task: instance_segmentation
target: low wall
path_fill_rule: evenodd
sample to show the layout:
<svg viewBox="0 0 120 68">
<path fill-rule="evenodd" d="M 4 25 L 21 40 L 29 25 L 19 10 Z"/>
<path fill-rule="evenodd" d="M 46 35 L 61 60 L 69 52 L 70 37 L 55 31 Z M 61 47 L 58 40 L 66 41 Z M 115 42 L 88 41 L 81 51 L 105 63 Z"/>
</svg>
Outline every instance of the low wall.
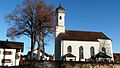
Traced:
<svg viewBox="0 0 120 68">
<path fill-rule="evenodd" d="M 120 63 L 99 63 L 101 62 L 97 63 L 90 62 L 92 63 L 88 62 L 74 62 L 60 61 L 30 61 L 25 65 L 17 67 L 10 67 L 13 68 L 120 68 Z M 2 66 L 2 68 L 3 68 L 3 67 Z"/>
</svg>

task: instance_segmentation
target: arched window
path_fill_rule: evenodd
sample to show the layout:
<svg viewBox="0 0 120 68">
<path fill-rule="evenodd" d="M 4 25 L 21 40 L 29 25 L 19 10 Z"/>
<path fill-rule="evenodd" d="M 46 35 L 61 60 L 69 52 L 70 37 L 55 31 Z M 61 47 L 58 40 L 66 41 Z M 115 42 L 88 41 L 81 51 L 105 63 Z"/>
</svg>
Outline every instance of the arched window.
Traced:
<svg viewBox="0 0 120 68">
<path fill-rule="evenodd" d="M 79 58 L 82 59 L 84 58 L 83 49 L 83 47 L 81 45 L 79 48 Z"/>
<path fill-rule="evenodd" d="M 62 16 L 60 16 L 60 21 L 62 18 Z"/>
<path fill-rule="evenodd" d="M 95 53 L 94 54 L 95 50 L 94 52 L 94 47 L 90 47 L 90 51 L 91 57 L 93 57 Z"/>
<path fill-rule="evenodd" d="M 104 46 L 102 49 L 102 52 L 106 54 L 106 50 Z"/>
<path fill-rule="evenodd" d="M 72 48 L 73 47 L 69 46 L 68 45 L 67 52 L 72 52 Z"/>
</svg>

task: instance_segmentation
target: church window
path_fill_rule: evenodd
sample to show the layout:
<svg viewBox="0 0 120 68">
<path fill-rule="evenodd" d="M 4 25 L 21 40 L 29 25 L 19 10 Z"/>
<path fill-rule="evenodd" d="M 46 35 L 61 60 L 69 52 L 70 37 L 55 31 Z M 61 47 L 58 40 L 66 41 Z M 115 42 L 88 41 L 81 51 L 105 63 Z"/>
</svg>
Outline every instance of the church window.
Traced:
<svg viewBox="0 0 120 68">
<path fill-rule="evenodd" d="M 68 45 L 67 52 L 72 52 L 72 48 L 73 47 L 69 46 Z"/>
<path fill-rule="evenodd" d="M 91 57 L 93 57 L 95 53 L 94 54 L 95 50 L 94 52 L 94 47 L 91 47 L 90 50 Z"/>
<path fill-rule="evenodd" d="M 102 52 L 106 54 L 106 50 L 104 46 L 102 49 Z"/>
<path fill-rule="evenodd" d="M 62 19 L 61 15 L 60 17 L 60 21 Z"/>
<path fill-rule="evenodd" d="M 79 58 L 82 59 L 84 58 L 83 49 L 83 47 L 81 45 L 79 48 Z"/>
</svg>

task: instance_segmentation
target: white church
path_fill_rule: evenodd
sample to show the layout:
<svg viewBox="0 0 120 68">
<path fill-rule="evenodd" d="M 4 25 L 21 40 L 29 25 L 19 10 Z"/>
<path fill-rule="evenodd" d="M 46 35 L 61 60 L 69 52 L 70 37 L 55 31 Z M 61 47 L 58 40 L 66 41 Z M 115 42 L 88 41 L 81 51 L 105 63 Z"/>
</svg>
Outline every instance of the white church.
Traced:
<svg viewBox="0 0 120 68">
<path fill-rule="evenodd" d="M 105 35 L 104 33 L 100 32 L 83 31 L 77 31 L 65 30 L 65 9 L 60 5 L 56 10 L 56 14 L 57 20 L 56 28 L 55 47 L 55 60 L 60 61 L 83 61 L 90 62 L 88 61 L 99 62 L 109 62 L 114 61 L 113 57 L 112 46 L 112 40 Z"/>
</svg>

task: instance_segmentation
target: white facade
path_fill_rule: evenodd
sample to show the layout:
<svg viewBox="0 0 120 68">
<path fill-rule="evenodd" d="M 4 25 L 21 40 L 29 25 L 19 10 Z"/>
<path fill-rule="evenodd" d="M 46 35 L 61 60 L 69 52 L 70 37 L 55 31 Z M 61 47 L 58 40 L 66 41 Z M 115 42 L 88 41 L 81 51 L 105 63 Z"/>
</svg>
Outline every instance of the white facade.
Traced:
<svg viewBox="0 0 120 68">
<path fill-rule="evenodd" d="M 18 66 L 19 65 L 20 57 L 21 51 L 16 54 L 16 49 L 6 49 L 0 48 L 0 66 Z M 10 53 L 11 51 L 11 54 L 6 54 L 3 52 L 9 52 Z M 19 58 L 16 58 L 16 55 L 20 56 L 19 57 Z M 5 60 L 5 62 L 3 64 L 3 60 Z"/>
<path fill-rule="evenodd" d="M 79 56 L 79 49 L 81 45 L 83 48 L 83 57 L 85 58 L 81 59 L 81 61 L 85 61 L 85 59 L 87 59 L 91 58 L 90 48 L 93 47 L 94 47 L 94 49 L 95 53 L 94 51 L 95 55 L 99 53 L 100 51 L 101 53 L 101 48 L 104 47 L 106 48 L 106 54 L 113 57 L 112 50 L 112 45 L 111 47 L 112 43 L 111 45 L 111 40 L 103 40 L 106 41 L 110 41 L 105 43 L 109 43 L 109 45 L 107 45 L 101 46 L 101 42 L 93 41 L 76 41 L 66 40 L 62 40 L 61 43 L 62 44 L 61 47 L 61 58 L 64 54 L 65 55 L 70 52 L 67 52 L 68 45 L 69 46 L 71 46 L 72 50 L 71 54 L 75 55 L 76 57 L 76 61 L 80 61 Z M 113 58 L 112 59 L 113 61 Z"/>
<path fill-rule="evenodd" d="M 58 24 L 56 26 L 56 31 L 55 46 L 55 60 L 63 60 L 63 58 L 66 54 L 70 53 L 74 55 L 75 57 L 76 55 L 76 60 L 74 61 L 85 61 L 91 58 L 92 57 L 91 54 L 91 48 L 95 49 L 94 50 L 94 56 L 100 52 L 103 52 L 103 50 L 106 54 L 107 55 L 111 57 L 112 57 L 111 60 L 111 61 L 115 61 L 113 59 L 112 44 L 112 41 L 111 40 L 107 38 L 108 39 L 101 39 L 97 38 L 97 40 L 93 41 L 87 40 L 89 41 L 84 40 L 86 41 L 82 40 L 81 41 L 79 40 L 68 40 L 70 39 L 65 40 L 61 39 L 61 36 L 58 36 L 62 33 L 66 34 L 65 33 L 65 28 L 64 24 L 65 20 L 64 22 L 65 18 L 65 13 L 57 12 L 58 16 L 57 14 L 57 22 Z M 81 60 L 80 55 L 80 47 L 84 48 L 83 49 L 83 57 Z M 63 11 L 65 12 L 63 8 L 62 10 L 59 6 L 57 9 L 57 11 Z M 70 46 L 71 48 L 71 52 L 68 52 L 68 47 Z M 102 35 L 99 35 L 100 32 L 94 32 L 92 33 L 97 33 L 98 35 L 98 37 Z M 70 57 L 65 59 L 69 60 L 69 58 L 72 58 Z M 60 16 L 62 17 L 62 22 L 60 17 Z M 102 36 L 104 36 L 103 33 Z"/>
<path fill-rule="evenodd" d="M 61 45 L 57 44 L 59 46 L 57 47 L 56 45 L 56 49 L 57 53 L 55 53 L 59 56 L 56 56 L 56 60 L 63 60 L 62 57 L 67 54 L 69 53 L 68 50 L 67 50 L 70 45 L 71 47 L 72 52 L 70 52 L 72 54 L 75 56 L 76 56 L 76 61 L 84 61 L 91 58 L 91 54 L 90 49 L 92 46 L 94 49 L 94 55 L 99 54 L 97 53 L 102 52 L 102 48 L 104 47 L 106 49 L 106 53 L 107 55 L 112 57 L 111 61 L 115 61 L 113 59 L 112 44 L 111 40 L 99 39 L 99 41 L 79 41 L 65 40 L 61 40 Z M 84 58 L 80 60 L 80 58 L 79 53 L 80 55 L 79 50 L 81 49 L 79 49 L 82 45 L 83 49 L 83 56 Z M 103 45 L 103 41 L 105 44 Z"/>
<path fill-rule="evenodd" d="M 60 47 L 62 48 L 61 51 L 61 56 L 62 56 L 68 53 L 67 51 L 67 47 L 70 46 L 71 46 L 72 50 L 71 54 L 75 55 L 76 57 L 76 61 L 77 61 L 81 60 L 79 58 L 79 47 L 82 46 L 83 48 L 83 53 L 84 59 L 82 59 L 82 61 L 86 61 L 84 60 L 87 59 L 91 57 L 90 54 L 90 47 L 94 47 L 96 52 L 95 53 L 96 55 L 99 51 L 98 47 L 99 49 L 99 43 L 98 42 L 94 42 L 80 41 L 74 41 L 66 40 L 62 40 L 62 42 L 60 43 L 64 44 Z"/>
</svg>

